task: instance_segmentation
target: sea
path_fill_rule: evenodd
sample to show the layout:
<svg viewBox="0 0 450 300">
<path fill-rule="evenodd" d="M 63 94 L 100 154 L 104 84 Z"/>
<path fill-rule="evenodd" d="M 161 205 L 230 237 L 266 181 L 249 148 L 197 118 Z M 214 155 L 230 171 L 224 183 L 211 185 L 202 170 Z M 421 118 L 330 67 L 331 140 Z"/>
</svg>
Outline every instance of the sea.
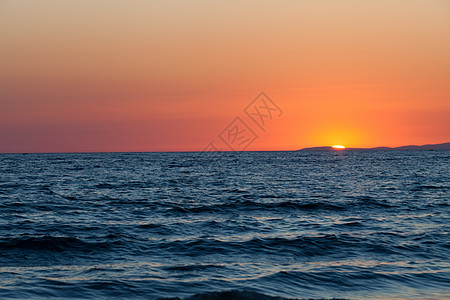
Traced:
<svg viewBox="0 0 450 300">
<path fill-rule="evenodd" d="M 0 299 L 319 299 L 450 299 L 450 192 L 450 151 L 343 151 L 137 153 L 0 154 Z"/>
</svg>

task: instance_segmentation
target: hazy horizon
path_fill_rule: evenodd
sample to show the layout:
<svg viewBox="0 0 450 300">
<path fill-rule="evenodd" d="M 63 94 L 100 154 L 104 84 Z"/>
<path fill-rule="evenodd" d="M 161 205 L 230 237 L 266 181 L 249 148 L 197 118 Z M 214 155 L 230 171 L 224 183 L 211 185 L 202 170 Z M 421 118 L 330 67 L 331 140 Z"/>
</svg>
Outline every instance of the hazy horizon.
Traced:
<svg viewBox="0 0 450 300">
<path fill-rule="evenodd" d="M 0 154 L 83 154 L 83 153 L 87 154 L 92 153 L 92 154 L 99 153 L 184 153 L 198 153 L 207 152 L 207 150 L 203 150 L 185 151 L 181 150 L 179 151 L 93 151 L 61 152 L 0 152 Z M 327 147 L 332 148 L 333 145 L 327 145 L 325 146 L 313 146 L 305 147 L 297 149 L 289 150 L 278 149 L 272 150 L 247 150 L 239 151 L 228 149 L 220 150 L 217 152 L 294 152 L 300 150 L 312 148 L 318 148 Z M 358 149 L 366 149 L 370 150 L 373 148 L 380 148 L 388 146 L 376 146 L 372 147 L 346 147 L 347 150 Z M 416 146 L 437 145 L 450 143 L 450 142 L 442 142 L 444 143 L 429 144 L 425 144 L 421 145 L 415 144 L 403 145 L 397 147 Z M 395 151 L 396 147 L 388 147 Z"/>
</svg>

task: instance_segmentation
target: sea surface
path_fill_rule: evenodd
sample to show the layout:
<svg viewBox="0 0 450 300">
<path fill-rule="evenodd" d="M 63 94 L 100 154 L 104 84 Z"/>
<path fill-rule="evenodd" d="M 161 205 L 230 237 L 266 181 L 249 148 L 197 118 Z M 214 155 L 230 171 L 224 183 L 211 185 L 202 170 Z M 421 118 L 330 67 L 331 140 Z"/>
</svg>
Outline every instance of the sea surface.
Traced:
<svg viewBox="0 0 450 300">
<path fill-rule="evenodd" d="M 0 300 L 17 298 L 149 299 L 177 297 L 181 299 L 268 299 L 276 298 L 415 299 L 450 299 L 450 190 L 450 151 L 344 151 L 288 152 L 162 153 L 29 154 L 0 154 Z"/>
</svg>

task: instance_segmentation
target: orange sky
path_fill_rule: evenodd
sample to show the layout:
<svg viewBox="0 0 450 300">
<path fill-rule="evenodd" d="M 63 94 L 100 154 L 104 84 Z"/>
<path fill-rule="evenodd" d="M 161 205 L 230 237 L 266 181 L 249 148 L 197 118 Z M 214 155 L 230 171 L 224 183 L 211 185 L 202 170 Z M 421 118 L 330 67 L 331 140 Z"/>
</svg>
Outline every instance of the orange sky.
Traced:
<svg viewBox="0 0 450 300">
<path fill-rule="evenodd" d="M 447 142 L 450 138 L 450 1 L 415 0 L 339 1 L 200 1 L 2 0 L 0 4 L 0 152 L 175 151 L 201 150 L 211 141 L 220 141 L 219 134 L 235 117 L 239 117 L 259 136 L 246 150 L 293 150 L 305 147 L 342 144 L 348 147 L 390 146 Z M 243 110 L 263 90 L 283 111 L 282 116 L 270 121 L 264 131 L 249 119 Z"/>
</svg>

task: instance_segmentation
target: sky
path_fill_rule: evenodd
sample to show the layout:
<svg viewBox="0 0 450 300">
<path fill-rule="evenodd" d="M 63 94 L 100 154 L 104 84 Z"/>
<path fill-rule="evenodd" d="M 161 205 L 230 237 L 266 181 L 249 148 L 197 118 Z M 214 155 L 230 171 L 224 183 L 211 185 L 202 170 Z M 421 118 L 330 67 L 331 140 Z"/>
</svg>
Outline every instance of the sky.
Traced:
<svg viewBox="0 0 450 300">
<path fill-rule="evenodd" d="M 306 147 L 340 144 L 350 147 L 394 146 L 450 142 L 450 0 L 303 1 L 223 1 L 65 0 L 0 0 L 0 152 L 85 152 L 148 151 L 201 151 L 209 146 L 222 150 L 294 150 Z"/>
</svg>

